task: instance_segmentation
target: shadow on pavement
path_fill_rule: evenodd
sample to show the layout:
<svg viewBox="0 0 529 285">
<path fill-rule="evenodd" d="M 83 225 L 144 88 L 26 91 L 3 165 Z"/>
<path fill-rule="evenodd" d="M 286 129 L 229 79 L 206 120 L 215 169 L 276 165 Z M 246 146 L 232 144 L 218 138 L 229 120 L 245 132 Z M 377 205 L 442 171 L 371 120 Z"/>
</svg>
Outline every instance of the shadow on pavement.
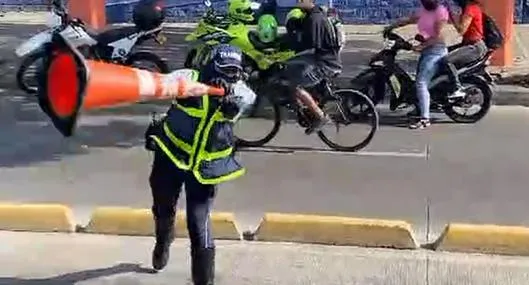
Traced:
<svg viewBox="0 0 529 285">
<path fill-rule="evenodd" d="M 149 117 L 148 112 L 144 112 L 141 116 L 133 116 L 121 113 L 102 116 L 96 116 L 87 114 L 81 115 L 81 122 L 74 137 L 64 138 L 52 125 L 49 119 L 43 114 L 35 101 L 28 96 L 0 96 L 0 145 L 0 167 L 9 167 L 26 166 L 34 163 L 58 160 L 69 155 L 89 154 L 92 148 L 102 148 L 106 147 L 129 148 L 143 144 L 144 133 Z"/>
<path fill-rule="evenodd" d="M 122 263 L 111 267 L 95 269 L 74 272 L 47 278 L 27 279 L 20 278 L 0 277 L 0 284 L 3 285 L 73 285 L 83 281 L 120 274 L 129 273 L 152 274 L 157 273 L 153 269 L 145 268 L 138 264 Z"/>
</svg>

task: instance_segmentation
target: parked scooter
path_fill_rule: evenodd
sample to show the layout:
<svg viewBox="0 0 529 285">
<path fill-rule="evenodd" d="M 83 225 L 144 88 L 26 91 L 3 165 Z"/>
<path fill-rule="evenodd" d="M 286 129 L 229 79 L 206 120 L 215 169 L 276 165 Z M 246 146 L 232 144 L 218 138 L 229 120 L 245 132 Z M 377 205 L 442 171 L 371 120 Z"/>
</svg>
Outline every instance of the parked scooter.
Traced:
<svg viewBox="0 0 529 285">
<path fill-rule="evenodd" d="M 416 94 L 415 81 L 396 61 L 396 57 L 399 51 L 412 51 L 412 44 L 393 32 L 384 35 L 385 41 L 384 48 L 378 53 L 372 57 L 369 63 L 370 67 L 351 80 L 352 88 L 362 91 L 364 94 L 368 94 L 375 104 L 380 103 L 388 92 L 390 97 L 389 107 L 392 112 L 400 107 L 413 106 L 418 110 L 418 100 Z M 431 96 L 431 106 L 441 110 L 454 121 L 460 123 L 474 123 L 482 119 L 490 110 L 493 93 L 492 89 L 493 79 L 486 70 L 491 53 L 490 51 L 486 56 L 459 69 L 458 75 L 463 86 L 464 97 L 448 98 L 452 90 L 452 83 L 447 75 L 440 71 L 432 81 L 429 88 Z M 474 114 L 467 114 L 468 109 L 477 105 L 481 108 Z M 465 110 L 461 113 L 458 109 Z"/>
<path fill-rule="evenodd" d="M 163 17 L 153 20 L 157 25 L 153 27 L 134 26 L 111 29 L 98 34 L 91 32 L 87 26 L 79 19 L 71 18 L 66 10 L 59 0 L 54 0 L 47 24 L 48 29 L 37 34 L 19 46 L 15 52 L 17 56 L 23 59 L 16 75 L 18 87 L 29 94 L 36 94 L 40 67 L 42 59 L 49 57 L 51 52 L 49 48 L 53 37 L 59 34 L 68 38 L 73 47 L 80 49 L 86 58 L 100 60 L 130 66 L 140 62 L 148 62 L 155 67 L 157 72 L 168 73 L 169 69 L 166 63 L 156 54 L 149 52 L 133 52 L 134 48 L 146 40 L 153 39 L 162 46 L 166 40 L 162 32 Z M 37 68 L 33 73 L 29 72 L 32 66 Z M 31 73 L 29 79 L 27 74 Z M 155 9 L 163 9 L 159 7 Z"/>
</svg>

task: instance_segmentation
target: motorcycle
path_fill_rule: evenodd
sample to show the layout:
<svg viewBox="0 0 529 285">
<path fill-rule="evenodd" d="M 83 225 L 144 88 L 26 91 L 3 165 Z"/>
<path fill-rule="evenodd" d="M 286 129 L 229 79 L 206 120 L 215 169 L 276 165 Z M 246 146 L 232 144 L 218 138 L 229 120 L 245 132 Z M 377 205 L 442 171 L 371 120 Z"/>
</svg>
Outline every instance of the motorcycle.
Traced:
<svg viewBox="0 0 529 285">
<path fill-rule="evenodd" d="M 39 75 L 39 63 L 45 58 L 50 56 L 50 46 L 54 35 L 59 33 L 67 37 L 74 48 L 78 48 L 86 58 L 100 60 L 130 66 L 138 62 L 151 62 L 159 72 L 166 73 L 170 71 L 166 63 L 156 54 L 149 52 L 133 52 L 134 47 L 149 39 L 153 39 L 162 46 L 166 40 L 163 34 L 161 25 L 151 30 L 142 30 L 135 26 L 112 29 L 98 34 L 90 32 L 88 27 L 80 19 L 70 18 L 65 8 L 54 1 L 47 23 L 48 29 L 36 34 L 18 47 L 15 52 L 18 57 L 23 59 L 17 72 L 16 77 L 18 87 L 29 94 L 37 94 L 37 83 L 26 80 L 31 67 L 36 65 L 37 69 L 34 75 L 35 80 Z"/>
<path fill-rule="evenodd" d="M 418 99 L 416 95 L 415 81 L 396 61 L 396 57 L 399 52 L 412 50 L 412 44 L 394 32 L 384 33 L 384 48 L 370 59 L 368 69 L 362 72 L 350 82 L 353 88 L 368 94 L 375 104 L 380 103 L 389 92 L 390 96 L 389 108 L 392 111 L 414 105 L 418 111 Z M 449 98 L 452 84 L 448 76 L 441 71 L 433 78 L 429 88 L 432 102 L 431 107 L 434 111 L 441 110 L 454 121 L 460 123 L 474 123 L 482 119 L 490 110 L 493 93 L 492 89 L 493 79 L 486 70 L 491 53 L 490 51 L 486 56 L 459 69 L 458 73 L 465 96 L 457 98 Z M 469 109 L 476 104 L 480 105 L 480 109 L 476 114 L 459 113 L 455 108 Z M 479 100 L 474 97 L 478 92 L 483 95 L 483 99 Z"/>
<path fill-rule="evenodd" d="M 245 66 L 245 72 L 253 78 L 259 77 L 259 72 L 269 69 L 271 65 L 277 62 L 283 62 L 295 55 L 295 51 L 279 49 L 275 46 L 267 45 L 259 41 L 256 32 L 250 30 L 245 23 L 231 21 L 225 16 L 216 12 L 211 6 L 211 2 L 207 0 L 203 2 L 206 7 L 206 12 L 198 24 L 197 28 L 191 33 L 185 37 L 185 41 L 191 42 L 193 46 L 187 55 L 184 65 L 187 68 L 198 68 L 203 65 L 208 58 L 209 54 L 214 46 L 220 43 L 227 43 L 239 47 L 242 51 L 244 55 L 243 61 Z M 253 10 L 257 10 L 259 7 L 257 3 L 252 3 Z"/>
</svg>

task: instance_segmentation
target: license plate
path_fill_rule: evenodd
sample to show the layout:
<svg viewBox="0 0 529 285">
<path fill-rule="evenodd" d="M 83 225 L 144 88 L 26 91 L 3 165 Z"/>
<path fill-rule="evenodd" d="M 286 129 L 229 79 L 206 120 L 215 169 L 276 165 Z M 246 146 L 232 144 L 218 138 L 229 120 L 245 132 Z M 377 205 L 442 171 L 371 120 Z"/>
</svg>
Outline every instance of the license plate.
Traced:
<svg viewBox="0 0 529 285">
<path fill-rule="evenodd" d="M 167 40 L 167 39 L 164 35 L 160 33 L 160 34 L 157 35 L 155 39 L 156 39 L 157 42 L 161 45 L 163 45 Z"/>
</svg>

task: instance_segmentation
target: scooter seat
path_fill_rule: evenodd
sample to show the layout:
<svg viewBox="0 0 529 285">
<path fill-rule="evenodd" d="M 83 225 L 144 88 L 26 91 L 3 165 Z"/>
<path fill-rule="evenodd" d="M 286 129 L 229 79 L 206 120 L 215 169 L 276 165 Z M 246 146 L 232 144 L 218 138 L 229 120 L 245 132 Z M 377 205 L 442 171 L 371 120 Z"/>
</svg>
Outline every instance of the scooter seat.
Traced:
<svg viewBox="0 0 529 285">
<path fill-rule="evenodd" d="M 103 32 L 96 36 L 96 38 L 98 42 L 98 44 L 102 45 L 106 45 L 132 35 L 138 32 L 138 30 L 135 26 L 131 26 L 129 27 L 124 27 L 115 29 L 111 29 Z"/>
</svg>

